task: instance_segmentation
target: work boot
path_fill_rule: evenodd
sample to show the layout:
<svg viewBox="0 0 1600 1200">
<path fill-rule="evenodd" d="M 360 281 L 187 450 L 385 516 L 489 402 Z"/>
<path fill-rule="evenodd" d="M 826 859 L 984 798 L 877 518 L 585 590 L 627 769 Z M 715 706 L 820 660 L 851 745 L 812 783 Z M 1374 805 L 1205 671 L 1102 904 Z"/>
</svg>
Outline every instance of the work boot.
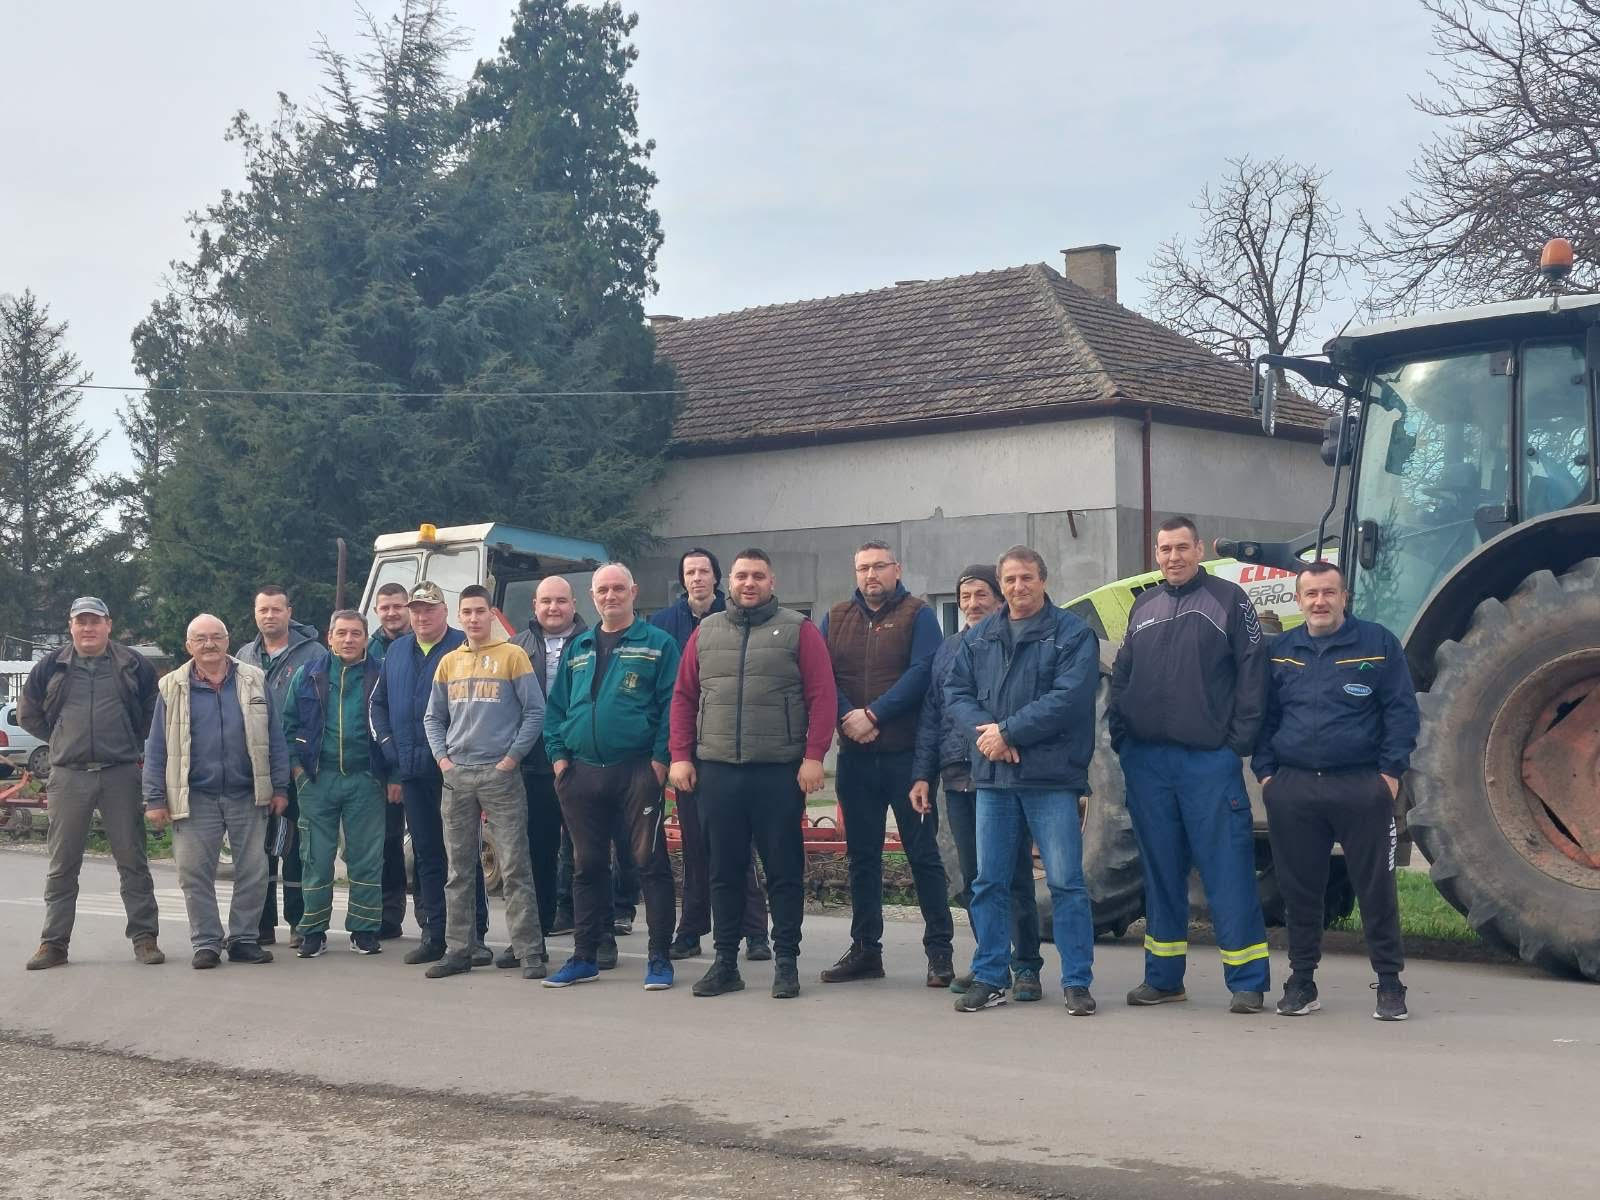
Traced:
<svg viewBox="0 0 1600 1200">
<path fill-rule="evenodd" d="M 273 961 L 273 955 L 271 951 L 265 950 L 255 943 L 236 942 L 228 946 L 227 955 L 229 962 L 252 964 L 265 964 Z"/>
<path fill-rule="evenodd" d="M 522 967 L 522 977 L 531 980 L 544 980 L 548 974 L 547 957 L 530 955 L 526 966 Z"/>
<path fill-rule="evenodd" d="M 701 956 L 702 950 L 700 938 L 691 936 L 679 935 L 672 943 L 669 949 L 670 958 L 677 960 Z"/>
<path fill-rule="evenodd" d="M 442 978 L 468 972 L 474 967 L 472 954 L 463 952 L 454 952 L 446 954 L 431 965 L 425 973 L 425 977 L 431 979 Z"/>
<path fill-rule="evenodd" d="M 1139 985 L 1128 993 L 1126 999 L 1129 1006 L 1148 1006 L 1187 1001 L 1186 991 L 1181 987 L 1171 991 L 1158 989 L 1146 982 Z"/>
<path fill-rule="evenodd" d="M 955 975 L 951 953 L 945 951 L 929 953 L 926 985 L 931 988 L 945 989 L 953 982 Z"/>
<path fill-rule="evenodd" d="M 619 954 L 617 943 L 614 939 L 608 939 L 598 946 L 596 952 L 595 963 L 600 970 L 614 970 L 618 964 Z"/>
<path fill-rule="evenodd" d="M 1012 995 L 1017 1002 L 1030 1002 L 1042 1000 L 1042 986 L 1038 972 L 1030 968 L 1020 968 L 1015 974 Z"/>
<path fill-rule="evenodd" d="M 831 983 L 883 978 L 884 974 L 881 951 L 871 950 L 858 943 L 854 943 L 833 966 L 823 970 L 820 975 L 821 982 Z"/>
<path fill-rule="evenodd" d="M 710 968 L 692 987 L 692 995 L 699 997 L 715 996 L 744 989 L 745 983 L 738 969 L 737 962 L 720 958 L 714 960 Z"/>
<path fill-rule="evenodd" d="M 263 946 L 270 946 L 275 944 L 276 938 L 274 929 L 269 928 L 259 933 L 257 944 Z M 298 948 L 297 945 L 291 948 Z"/>
<path fill-rule="evenodd" d="M 403 956 L 403 962 L 408 965 L 419 965 L 436 962 L 444 957 L 446 950 L 443 942 L 436 942 L 424 939 L 419 945 Z"/>
<path fill-rule="evenodd" d="M 766 934 L 749 936 L 746 940 L 746 961 L 767 961 L 773 959 L 773 954 L 770 942 Z"/>
<path fill-rule="evenodd" d="M 212 949 L 201 949 L 194 952 L 191 967 L 196 970 L 206 970 L 218 968 L 221 960 L 219 953 Z"/>
<path fill-rule="evenodd" d="M 514 969 L 521 966 L 520 958 L 516 954 L 513 946 L 508 945 L 504 951 L 494 959 L 494 967 L 501 969 Z"/>
<path fill-rule="evenodd" d="M 471 964 L 476 967 L 483 967 L 492 966 L 494 959 L 494 955 L 492 951 L 486 944 L 479 942 L 472 947 L 471 954 Z"/>
<path fill-rule="evenodd" d="M 26 964 L 26 970 L 38 970 L 47 969 L 66 964 L 68 960 L 67 949 L 46 942 L 40 944 L 38 949 Z"/>
<path fill-rule="evenodd" d="M 799 995 L 800 989 L 796 959 L 786 956 L 776 959 L 771 995 L 775 999 L 795 998 Z"/>
<path fill-rule="evenodd" d="M 159 947 L 155 936 L 147 935 L 136 939 L 133 944 L 133 952 L 135 957 L 142 965 L 162 965 L 165 961 L 165 956 Z"/>
<path fill-rule="evenodd" d="M 1264 994 L 1259 991 L 1236 991 L 1231 994 L 1229 1013 L 1246 1015 L 1260 1013 L 1264 1006 Z"/>
</svg>

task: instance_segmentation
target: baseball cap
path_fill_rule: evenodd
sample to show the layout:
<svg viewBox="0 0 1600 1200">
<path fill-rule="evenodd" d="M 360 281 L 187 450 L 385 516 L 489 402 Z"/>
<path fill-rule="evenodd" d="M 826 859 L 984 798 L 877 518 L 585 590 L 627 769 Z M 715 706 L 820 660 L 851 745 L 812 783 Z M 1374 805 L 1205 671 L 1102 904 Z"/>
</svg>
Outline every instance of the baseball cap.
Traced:
<svg viewBox="0 0 1600 1200">
<path fill-rule="evenodd" d="M 422 604 L 445 604 L 446 600 L 441 588 L 437 584 L 430 581 L 422 581 L 415 586 L 410 593 L 407 605 Z"/>
<path fill-rule="evenodd" d="M 92 614 L 108 618 L 110 617 L 109 609 L 102 599 L 92 596 L 80 596 L 72 601 L 69 611 L 69 618 L 82 614 Z"/>
</svg>

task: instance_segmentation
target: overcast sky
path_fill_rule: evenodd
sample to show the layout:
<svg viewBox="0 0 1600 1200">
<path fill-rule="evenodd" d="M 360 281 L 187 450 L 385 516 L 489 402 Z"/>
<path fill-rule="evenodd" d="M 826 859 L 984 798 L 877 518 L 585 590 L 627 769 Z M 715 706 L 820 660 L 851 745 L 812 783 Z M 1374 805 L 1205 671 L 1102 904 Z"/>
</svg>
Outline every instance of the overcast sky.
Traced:
<svg viewBox="0 0 1600 1200">
<path fill-rule="evenodd" d="M 657 202 L 666 236 L 652 311 L 692 316 L 1044 260 L 1059 268 L 1061 248 L 1095 241 L 1119 244 L 1122 300 L 1141 306 L 1140 275 L 1160 240 L 1194 228 L 1189 203 L 1232 155 L 1287 156 L 1331 170 L 1330 191 L 1348 213 L 1380 210 L 1403 194 L 1417 146 L 1435 130 L 1407 98 L 1431 89 L 1432 46 L 1425 14 L 1409 0 L 1352 0 L 1269 6 L 1259 0 L 1125 5 L 862 0 L 636 0 L 642 132 L 656 141 Z M 99 384 L 134 384 L 127 336 L 161 290 L 167 262 L 190 253 L 186 216 L 241 180 L 239 152 L 221 136 L 235 110 L 270 116 L 279 91 L 307 100 L 320 83 L 310 47 L 323 34 L 337 47 L 359 49 L 356 8 L 339 0 L 161 0 L 149 4 L 1 1 L 0 75 L 6 102 L 0 108 L 0 293 L 30 288 L 70 325 L 69 342 Z M 510 27 L 511 0 L 458 0 L 454 11 L 472 39 L 458 63 L 463 78 Z M 86 392 L 85 413 L 96 427 L 114 430 L 117 395 Z M 127 450 L 114 431 L 99 469 L 123 467 Z"/>
</svg>

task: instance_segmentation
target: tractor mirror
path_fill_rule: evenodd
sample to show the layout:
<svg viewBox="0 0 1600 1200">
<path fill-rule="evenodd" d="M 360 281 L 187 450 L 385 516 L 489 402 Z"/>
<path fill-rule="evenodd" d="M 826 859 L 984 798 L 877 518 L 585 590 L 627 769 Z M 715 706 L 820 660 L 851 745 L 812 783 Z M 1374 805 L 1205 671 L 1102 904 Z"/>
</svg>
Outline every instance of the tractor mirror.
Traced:
<svg viewBox="0 0 1600 1200">
<path fill-rule="evenodd" d="M 1276 371 L 1270 367 L 1261 367 L 1258 373 L 1252 397 L 1254 411 L 1259 414 L 1263 430 L 1268 437 L 1275 435 L 1275 412 L 1277 381 Z"/>
</svg>

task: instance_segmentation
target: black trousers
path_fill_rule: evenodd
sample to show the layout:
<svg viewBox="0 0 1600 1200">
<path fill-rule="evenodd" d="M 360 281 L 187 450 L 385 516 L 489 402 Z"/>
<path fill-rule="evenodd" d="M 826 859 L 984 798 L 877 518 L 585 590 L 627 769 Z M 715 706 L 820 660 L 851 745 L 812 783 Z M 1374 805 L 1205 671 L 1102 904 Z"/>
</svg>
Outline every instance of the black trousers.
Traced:
<svg viewBox="0 0 1600 1200">
<path fill-rule="evenodd" d="M 626 918 L 629 922 L 635 918 L 641 890 L 638 873 L 634 867 L 628 850 L 629 834 L 620 824 L 614 833 L 612 875 L 612 919 Z M 571 915 L 573 908 L 573 888 L 574 860 L 572 840 L 563 818 L 560 823 L 559 847 L 556 872 L 556 910 Z"/>
<path fill-rule="evenodd" d="M 398 930 L 403 927 L 407 906 L 407 890 L 404 854 L 405 810 L 402 803 L 388 803 L 386 795 L 384 848 L 381 880 L 382 892 L 382 928 Z"/>
<path fill-rule="evenodd" d="M 695 792 L 676 792 L 676 801 L 681 839 L 684 881 L 677 936 L 681 939 L 698 938 L 711 932 L 710 882 L 707 844 Z M 752 853 L 745 883 L 745 905 L 742 930 L 744 936 L 766 937 L 768 932 L 766 897 L 756 872 Z"/>
<path fill-rule="evenodd" d="M 746 909 L 746 880 L 750 869 L 749 852 L 753 840 L 765 874 L 775 956 L 780 959 L 798 957 L 803 916 L 805 859 L 801 824 L 806 805 L 796 777 L 800 762 L 780 764 L 729 764 L 705 762 L 698 765 L 697 804 L 707 844 L 714 948 L 719 960 L 736 961 Z"/>
<path fill-rule="evenodd" d="M 837 759 L 836 788 L 845 828 L 852 910 L 851 941 L 873 950 L 881 950 L 883 927 L 883 848 L 889 810 L 893 810 L 925 923 L 923 943 L 927 955 L 951 956 L 954 927 L 949 905 L 948 882 L 937 844 L 938 810 L 921 817 L 912 807 L 909 798 L 913 765 L 913 751 L 878 752 L 841 750 Z"/>
<path fill-rule="evenodd" d="M 558 886 L 559 849 L 562 837 L 562 814 L 552 773 L 525 770 L 523 776 L 528 808 L 528 840 L 536 901 L 542 930 L 549 930 L 554 924 Z"/>
<path fill-rule="evenodd" d="M 573 845 L 574 957 L 593 961 L 599 945 L 612 937 L 612 845 L 619 821 L 629 830 L 629 853 L 638 873 L 644 899 L 651 957 L 667 957 L 673 932 L 675 897 L 664 833 L 662 790 L 649 760 L 645 758 L 601 768 L 574 760 L 555 785 Z"/>
<path fill-rule="evenodd" d="M 1393 801 L 1386 782 L 1372 769 L 1320 772 L 1281 766 L 1264 790 L 1274 869 L 1285 904 L 1291 970 L 1304 973 L 1313 972 L 1320 959 L 1329 860 L 1335 841 L 1343 847 L 1349 877 L 1358 899 L 1364 937 L 1373 969 L 1380 974 L 1401 972 L 1404 964 L 1394 863 L 1397 832 Z"/>
<path fill-rule="evenodd" d="M 277 926 L 279 914 L 277 892 L 281 876 L 283 895 L 283 916 L 292 931 L 297 927 L 304 914 L 304 904 L 301 884 L 302 862 L 298 847 L 298 828 L 299 806 L 296 786 L 291 778 L 287 794 L 288 803 L 283 817 L 295 831 L 288 853 L 281 858 L 268 854 L 268 874 L 266 898 L 257 933 L 264 941 Z"/>
</svg>

